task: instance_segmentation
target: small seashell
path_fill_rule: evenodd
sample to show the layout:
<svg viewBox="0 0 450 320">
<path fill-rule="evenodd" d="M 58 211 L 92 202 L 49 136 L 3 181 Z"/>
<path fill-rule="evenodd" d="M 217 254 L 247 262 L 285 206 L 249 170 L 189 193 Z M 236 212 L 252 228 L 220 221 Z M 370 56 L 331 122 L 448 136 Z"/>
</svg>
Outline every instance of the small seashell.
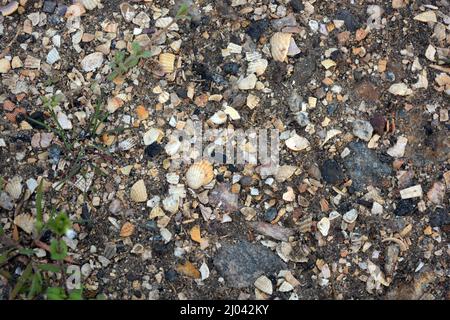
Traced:
<svg viewBox="0 0 450 320">
<path fill-rule="evenodd" d="M 128 3 L 126 2 L 124 2 L 120 4 L 120 8 L 122 15 L 124 18 L 126 22 L 131 22 L 134 17 L 135 17 L 136 13 L 136 12 L 132 6 Z"/>
<path fill-rule="evenodd" d="M 108 99 L 106 108 L 109 113 L 113 113 L 118 109 L 124 104 L 124 101 L 118 97 L 116 96 L 117 97 L 110 98 Z"/>
<path fill-rule="evenodd" d="M 135 228 L 134 225 L 129 222 L 126 222 L 122 227 L 120 231 L 120 236 L 123 237 L 128 237 L 132 235 L 133 233 Z"/>
<path fill-rule="evenodd" d="M 419 197 L 421 198 L 423 194 L 422 188 L 421 185 L 417 185 L 404 189 L 400 190 L 400 194 L 402 199 L 407 199 Z"/>
<path fill-rule="evenodd" d="M 132 249 L 131 252 L 132 253 L 138 255 L 139 255 L 143 254 L 145 250 L 143 245 L 141 244 L 135 244 Z"/>
<path fill-rule="evenodd" d="M 34 228 L 35 220 L 31 215 L 25 214 L 18 214 L 14 219 L 14 224 L 21 228 L 23 230 L 28 234 L 30 234 L 32 233 Z"/>
<path fill-rule="evenodd" d="M 166 153 L 170 156 L 175 155 L 178 151 L 181 146 L 181 142 L 179 141 L 178 137 L 174 136 L 172 136 L 169 138 L 169 142 L 166 144 L 165 149 Z"/>
<path fill-rule="evenodd" d="M 81 0 L 81 2 L 86 9 L 88 10 L 92 10 L 96 8 L 100 3 L 100 1 L 98 0 Z"/>
<path fill-rule="evenodd" d="M 334 61 L 330 59 L 327 59 L 321 62 L 321 63 L 324 68 L 328 70 L 330 68 L 334 66 L 336 66 L 336 62 L 334 62 Z"/>
<path fill-rule="evenodd" d="M 241 118 L 237 110 L 230 106 L 228 106 L 224 109 L 224 113 L 228 115 L 232 120 L 239 120 Z"/>
<path fill-rule="evenodd" d="M 291 41 L 291 37 L 292 37 L 290 33 L 276 32 L 272 37 L 270 40 L 271 49 L 271 53 L 274 60 L 282 62 L 286 59 Z"/>
<path fill-rule="evenodd" d="M 278 289 L 278 291 L 283 292 L 289 292 L 293 290 L 294 288 L 289 282 L 285 281 L 284 281 Z"/>
<path fill-rule="evenodd" d="M 174 18 L 168 17 L 161 17 L 163 18 L 159 18 L 155 23 L 155 27 L 159 28 L 163 28 L 162 29 L 167 27 L 172 23 L 173 19 Z M 177 24 L 175 23 L 169 27 L 170 32 L 171 31 L 178 31 L 179 29 Z"/>
<path fill-rule="evenodd" d="M 24 65 L 25 68 L 28 69 L 40 69 L 40 66 L 41 60 L 37 58 L 33 57 L 29 55 L 28 55 L 25 60 Z"/>
<path fill-rule="evenodd" d="M 347 212 L 343 215 L 343 220 L 348 223 L 350 224 L 356 221 L 357 217 L 358 217 L 358 213 L 356 209 L 353 209 Z"/>
<path fill-rule="evenodd" d="M 84 57 L 81 62 L 81 66 L 83 70 L 83 71 L 88 72 L 93 71 L 100 67 L 102 64 L 104 59 L 103 57 L 103 53 L 99 52 L 94 52 Z"/>
<path fill-rule="evenodd" d="M 177 213 L 179 208 L 179 197 L 174 196 L 170 196 L 166 198 L 162 201 L 162 202 L 164 210 L 165 210 L 173 214 Z"/>
<path fill-rule="evenodd" d="M 203 263 L 199 269 L 201 275 L 201 279 L 202 281 L 207 279 L 210 275 L 210 271 L 206 263 L 204 261 Z"/>
<path fill-rule="evenodd" d="M 273 291 L 273 288 L 271 280 L 265 276 L 261 276 L 256 280 L 254 284 L 256 288 L 267 294 L 271 295 Z"/>
<path fill-rule="evenodd" d="M 246 103 L 247 107 L 251 109 L 252 110 L 259 105 L 260 99 L 260 98 L 252 94 L 250 94 L 247 96 Z"/>
<path fill-rule="evenodd" d="M 421 13 L 414 17 L 414 20 L 427 23 L 428 22 L 432 22 L 436 23 L 437 21 L 436 13 L 435 12 L 430 10 L 431 11 L 426 11 L 422 13 Z"/>
<path fill-rule="evenodd" d="M 323 236 L 327 236 L 330 228 L 330 221 L 327 217 L 323 217 L 317 224 L 317 228 Z"/>
<path fill-rule="evenodd" d="M 80 174 L 76 176 L 76 180 L 73 184 L 76 188 L 83 192 L 86 192 L 90 187 L 93 181 L 94 175 L 94 173 L 93 172 L 89 172 L 84 175 Z"/>
<path fill-rule="evenodd" d="M 296 151 L 300 151 L 307 148 L 310 144 L 308 140 L 307 139 L 296 134 L 295 135 L 285 141 L 286 146 L 291 150 Z"/>
<path fill-rule="evenodd" d="M 142 180 L 140 180 L 133 184 L 132 188 L 131 186 L 130 195 L 131 199 L 135 202 L 146 202 L 147 200 L 147 192 L 144 180 L 140 179 Z"/>
<path fill-rule="evenodd" d="M 157 128 L 152 128 L 146 132 L 143 137 L 144 145 L 150 145 L 155 142 L 160 142 L 164 135 L 164 132 L 161 130 Z"/>
<path fill-rule="evenodd" d="M 237 85 L 240 90 L 250 90 L 255 88 L 257 80 L 257 78 L 255 74 L 251 74 L 246 77 L 239 80 L 238 79 Z"/>
<path fill-rule="evenodd" d="M 9 181 L 5 187 L 5 191 L 15 200 L 19 199 L 22 193 L 22 178 L 18 176 L 15 176 Z"/>
<path fill-rule="evenodd" d="M 186 174 L 186 181 L 189 187 L 193 189 L 197 189 L 209 183 L 214 178 L 213 167 L 207 160 L 203 160 L 193 164 L 188 170 Z"/>
<path fill-rule="evenodd" d="M 159 55 L 159 61 L 162 71 L 166 73 L 172 73 L 174 70 L 175 55 L 171 53 L 163 53 Z"/>
<path fill-rule="evenodd" d="M 70 18 L 79 17 L 83 15 L 86 11 L 85 7 L 80 3 L 76 3 L 74 4 L 69 6 L 66 11 L 65 16 L 66 18 Z"/>
<path fill-rule="evenodd" d="M 215 124 L 219 124 L 218 125 L 225 123 L 227 119 L 227 114 L 223 111 L 220 110 L 214 114 L 209 120 Z"/>
<path fill-rule="evenodd" d="M 410 95 L 414 92 L 404 83 L 396 83 L 392 85 L 391 85 L 388 91 L 392 94 L 402 96 L 404 96 Z"/>
<path fill-rule="evenodd" d="M 58 112 L 57 116 L 57 120 L 62 129 L 67 130 L 71 130 L 73 127 L 72 123 L 66 114 L 62 112 Z"/>
<path fill-rule="evenodd" d="M 120 151 L 127 151 L 131 149 L 137 145 L 137 139 L 133 137 L 130 137 L 123 141 L 119 142 L 118 147 Z"/>
<path fill-rule="evenodd" d="M 47 63 L 51 65 L 52 64 L 61 59 L 59 53 L 56 48 L 53 48 L 48 54 L 46 59 Z"/>
<path fill-rule="evenodd" d="M 263 75 L 268 65 L 268 61 L 265 59 L 257 59 L 252 61 L 248 64 L 247 73 L 247 74 L 251 74 L 254 73 L 258 76 Z"/>
</svg>

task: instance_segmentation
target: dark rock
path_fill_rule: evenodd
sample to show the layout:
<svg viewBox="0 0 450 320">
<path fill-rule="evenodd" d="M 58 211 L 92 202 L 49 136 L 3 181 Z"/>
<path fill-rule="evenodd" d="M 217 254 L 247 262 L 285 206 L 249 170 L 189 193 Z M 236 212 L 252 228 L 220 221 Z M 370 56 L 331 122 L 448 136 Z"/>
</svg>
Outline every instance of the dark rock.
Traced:
<svg viewBox="0 0 450 320">
<path fill-rule="evenodd" d="M 236 63 L 232 62 L 228 62 L 230 63 L 225 63 L 223 67 L 223 71 L 227 74 L 236 75 L 239 73 L 240 65 Z"/>
<path fill-rule="evenodd" d="M 416 203 L 411 199 L 401 199 L 396 203 L 396 207 L 394 211 L 394 214 L 398 216 L 404 216 L 412 214 L 416 209 Z"/>
<path fill-rule="evenodd" d="M 227 83 L 224 78 L 220 75 L 216 73 L 210 71 L 210 70 L 206 64 L 194 62 L 193 66 L 193 70 L 195 74 L 199 75 L 202 79 L 208 81 L 212 81 L 218 84 L 225 84 Z"/>
<path fill-rule="evenodd" d="M 48 151 L 49 155 L 49 159 L 51 163 L 57 165 L 61 157 L 62 152 L 60 147 L 58 145 L 54 144 L 53 144 L 49 147 Z"/>
<path fill-rule="evenodd" d="M 434 213 L 433 212 L 430 216 L 430 226 L 433 227 L 442 227 L 448 225 L 450 225 L 450 213 L 443 208 L 437 208 Z"/>
<path fill-rule="evenodd" d="M 370 119 L 370 124 L 371 124 L 373 128 L 375 133 L 381 136 L 382 135 L 383 135 L 385 127 L 386 127 L 386 119 L 383 115 L 377 114 Z"/>
<path fill-rule="evenodd" d="M 269 21 L 266 19 L 261 19 L 263 20 L 253 21 L 251 22 L 246 32 L 255 42 L 259 40 L 262 35 L 266 30 L 269 26 Z"/>
<path fill-rule="evenodd" d="M 43 12 L 47 13 L 51 13 L 50 14 L 54 12 L 56 8 L 56 1 L 44 1 L 43 8 Z"/>
<path fill-rule="evenodd" d="M 352 142 L 348 144 L 348 146 L 352 153 L 345 157 L 343 162 L 344 166 L 353 182 L 352 185 L 357 191 L 363 191 L 364 188 L 369 185 L 379 185 L 383 179 L 392 174 L 392 168 L 387 163 L 382 163 L 375 152 L 367 147 L 363 142 Z"/>
<path fill-rule="evenodd" d="M 160 154 L 163 149 L 161 145 L 156 142 L 153 143 L 145 147 L 144 152 L 147 157 L 152 158 Z"/>
<path fill-rule="evenodd" d="M 304 84 L 308 83 L 311 79 L 316 69 L 316 60 L 315 56 L 311 55 L 308 55 L 307 57 L 299 59 L 295 65 L 294 68 L 294 74 L 293 76 L 297 84 Z"/>
<path fill-rule="evenodd" d="M 344 175 L 341 167 L 335 160 L 329 159 L 322 164 L 320 171 L 323 179 L 328 183 L 333 184 L 337 184 L 341 183 L 344 179 Z"/>
<path fill-rule="evenodd" d="M 297 13 L 302 12 L 300 11 L 304 10 L 304 6 L 301 0 L 292 0 L 289 2 L 294 12 Z"/>
<path fill-rule="evenodd" d="M 262 275 L 269 275 L 285 268 L 285 264 L 269 249 L 259 244 L 252 244 L 246 241 L 242 241 L 235 244 L 224 244 L 214 258 L 214 266 L 225 279 L 228 286 L 235 288 L 243 288 L 252 285 L 257 278 Z"/>
<path fill-rule="evenodd" d="M 277 214 L 277 209 L 273 207 L 270 207 L 264 214 L 264 219 L 266 222 L 270 222 L 274 220 L 276 218 Z"/>
<path fill-rule="evenodd" d="M 164 274 L 166 280 L 170 282 L 174 282 L 177 278 L 177 272 L 175 270 L 171 269 L 169 270 L 167 270 Z"/>
<path fill-rule="evenodd" d="M 55 14 L 61 17 L 65 15 L 66 12 L 68 7 L 66 6 L 68 5 L 61 4 L 60 3 L 56 9 Z"/>
<path fill-rule="evenodd" d="M 343 20 L 347 29 L 352 32 L 356 31 L 357 29 L 361 27 L 361 24 L 358 18 L 349 11 L 347 10 L 341 10 L 336 16 L 336 20 Z"/>
<path fill-rule="evenodd" d="M 29 117 L 32 120 L 28 121 L 31 126 L 36 129 L 45 129 L 45 126 L 41 125 L 40 123 L 46 123 L 45 122 L 45 116 L 43 112 L 41 111 L 38 111 L 31 113 Z M 36 120 L 37 122 L 35 122 Z"/>
</svg>

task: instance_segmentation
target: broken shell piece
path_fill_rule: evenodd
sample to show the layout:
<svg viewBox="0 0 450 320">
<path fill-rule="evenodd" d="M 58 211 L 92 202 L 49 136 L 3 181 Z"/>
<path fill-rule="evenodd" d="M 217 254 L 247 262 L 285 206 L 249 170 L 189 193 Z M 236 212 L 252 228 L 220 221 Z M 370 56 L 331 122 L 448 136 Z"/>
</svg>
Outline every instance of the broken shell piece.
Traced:
<svg viewBox="0 0 450 320">
<path fill-rule="evenodd" d="M 60 60 L 60 56 L 56 48 L 53 48 L 48 54 L 46 59 L 47 63 L 51 65 L 52 64 L 59 60 Z"/>
<path fill-rule="evenodd" d="M 137 145 L 137 139 L 133 137 L 131 137 L 125 140 L 120 142 L 118 145 L 119 150 L 124 151 L 126 151 L 130 150 Z"/>
<path fill-rule="evenodd" d="M 171 136 L 168 143 L 166 144 L 165 149 L 166 153 L 170 156 L 175 155 L 178 151 L 181 146 L 181 142 L 180 142 L 178 137 L 176 136 Z"/>
<path fill-rule="evenodd" d="M 3 16 L 8 16 L 12 14 L 16 11 L 17 11 L 18 7 L 19 7 L 19 3 L 16 1 L 10 1 L 7 5 L 3 6 L 0 7 L 0 12 L 1 12 Z"/>
<path fill-rule="evenodd" d="M 296 151 L 300 151 L 307 148 L 310 144 L 308 140 L 307 139 L 296 134 L 295 135 L 288 139 L 287 139 L 285 143 L 287 147 L 291 150 Z"/>
<path fill-rule="evenodd" d="M 147 201 L 147 192 L 144 180 L 141 179 L 132 185 L 130 192 L 131 199 L 135 202 L 143 202 Z"/>
<path fill-rule="evenodd" d="M 271 53 L 274 60 L 282 62 L 286 59 L 291 41 L 291 37 L 292 37 L 290 33 L 276 32 L 272 37 L 270 40 L 271 49 Z"/>
<path fill-rule="evenodd" d="M 170 196 L 166 198 L 165 198 L 162 203 L 163 205 L 164 210 L 165 210 L 173 214 L 174 214 L 178 212 L 179 204 L 179 198 L 175 196 Z"/>
<path fill-rule="evenodd" d="M 317 224 L 317 228 L 323 236 L 327 236 L 330 228 L 330 221 L 327 217 L 323 217 Z"/>
<path fill-rule="evenodd" d="M 104 59 L 103 57 L 103 53 L 99 52 L 94 52 L 84 57 L 81 62 L 82 69 L 86 72 L 94 71 L 102 65 Z"/>
<path fill-rule="evenodd" d="M 22 193 L 22 178 L 18 176 L 15 176 L 8 182 L 5 188 L 5 191 L 15 200 L 19 199 Z"/>
<path fill-rule="evenodd" d="M 161 130 L 156 128 L 152 128 L 146 132 L 143 137 L 144 145 L 150 145 L 155 142 L 160 142 L 164 135 L 164 132 Z"/>
<path fill-rule="evenodd" d="M 186 174 L 186 181 L 189 187 L 193 189 L 197 189 L 209 183 L 214 178 L 213 168 L 212 164 L 205 160 L 201 161 L 193 164 L 188 170 Z"/>
<path fill-rule="evenodd" d="M 232 120 L 239 120 L 241 118 L 237 110 L 236 110 L 232 107 L 228 106 L 224 109 L 224 113 L 228 115 Z"/>
<path fill-rule="evenodd" d="M 155 27 L 160 28 L 165 28 L 169 26 L 170 24 L 169 30 L 174 31 L 178 31 L 179 29 L 177 24 L 175 23 L 171 24 L 173 20 L 173 18 L 169 17 L 161 17 L 163 18 L 159 18 L 155 23 Z"/>
<path fill-rule="evenodd" d="M 88 10 L 92 10 L 96 8 L 96 7 L 100 5 L 100 0 L 81 0 L 82 3 L 84 7 Z"/>
<path fill-rule="evenodd" d="M 403 157 L 408 140 L 406 137 L 402 136 L 401 135 L 398 139 L 396 144 L 392 147 L 387 150 L 387 154 L 391 155 L 390 156 L 398 158 L 399 157 Z"/>
<path fill-rule="evenodd" d="M 35 219 L 30 215 L 26 214 L 18 214 L 14 219 L 14 224 L 16 225 L 26 232 L 27 234 L 31 234 L 33 231 L 35 223 Z"/>
<path fill-rule="evenodd" d="M 134 17 L 135 17 L 136 13 L 136 12 L 130 4 L 126 2 L 120 4 L 120 8 L 122 15 L 124 18 L 126 22 L 131 22 Z"/>
<path fill-rule="evenodd" d="M 436 13 L 433 11 L 426 11 L 422 13 L 421 13 L 414 17 L 414 20 L 427 23 L 428 22 L 437 22 L 437 20 Z"/>
<path fill-rule="evenodd" d="M 225 123 L 227 119 L 227 114 L 223 111 L 220 110 L 214 114 L 209 120 L 215 124 L 219 125 Z"/>
<path fill-rule="evenodd" d="M 291 37 L 290 44 L 289 46 L 287 55 L 293 57 L 291 56 L 295 56 L 301 52 L 301 51 L 297 45 L 294 39 L 294 38 Z"/>
<path fill-rule="evenodd" d="M 350 224 L 356 221 L 357 217 L 358 217 L 358 213 L 356 209 L 353 209 L 347 212 L 343 215 L 343 220 L 348 223 Z"/>
<path fill-rule="evenodd" d="M 400 194 L 402 199 L 407 199 L 419 197 L 422 197 L 422 193 L 423 194 L 421 185 L 416 185 L 402 190 L 400 190 Z"/>
<path fill-rule="evenodd" d="M 252 94 L 249 94 L 247 97 L 246 103 L 247 107 L 248 107 L 252 110 L 256 107 L 257 107 L 260 101 L 259 97 L 256 96 Z"/>
<path fill-rule="evenodd" d="M 166 73 L 172 73 L 174 70 L 175 55 L 171 53 L 163 53 L 159 55 L 159 61 L 162 71 Z"/>
<path fill-rule="evenodd" d="M 404 83 L 397 83 L 392 85 L 391 85 L 388 91 L 392 94 L 402 96 L 404 96 L 410 95 L 414 92 Z"/>
<path fill-rule="evenodd" d="M 265 276 L 261 276 L 256 280 L 254 284 L 256 288 L 267 294 L 271 295 L 273 291 L 273 288 L 271 280 Z"/>
<path fill-rule="evenodd" d="M 259 76 L 263 74 L 264 74 L 265 71 L 268 65 L 268 61 L 265 59 L 257 59 L 252 61 L 248 63 L 247 73 L 249 74 L 254 73 Z"/>
<path fill-rule="evenodd" d="M 327 59 L 321 62 L 321 63 L 324 68 L 328 70 L 330 68 L 336 66 L 336 62 L 334 62 L 334 61 L 330 59 Z"/>
<path fill-rule="evenodd" d="M 254 89 L 257 81 L 257 78 L 255 74 L 251 74 L 246 77 L 239 80 L 238 79 L 237 85 L 240 90 L 249 90 Z"/>
<path fill-rule="evenodd" d="M 134 225 L 129 222 L 126 222 L 122 227 L 120 231 L 120 236 L 123 237 L 128 237 L 132 235 L 134 231 Z"/>
</svg>

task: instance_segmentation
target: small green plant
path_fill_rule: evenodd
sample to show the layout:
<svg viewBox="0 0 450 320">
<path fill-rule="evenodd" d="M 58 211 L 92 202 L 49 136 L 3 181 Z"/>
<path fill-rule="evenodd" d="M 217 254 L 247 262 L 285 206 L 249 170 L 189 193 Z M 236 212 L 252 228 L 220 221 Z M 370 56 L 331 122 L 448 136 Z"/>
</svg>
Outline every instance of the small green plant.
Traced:
<svg viewBox="0 0 450 320">
<path fill-rule="evenodd" d="M 114 57 L 114 61 L 112 65 L 113 70 L 108 77 L 110 81 L 114 80 L 116 77 L 120 77 L 128 73 L 128 71 L 137 65 L 142 58 L 147 58 L 151 56 L 151 51 L 145 50 L 141 47 L 139 43 L 133 41 L 132 46 L 132 52 L 126 58 L 126 51 L 121 51 L 117 52 Z"/>
<path fill-rule="evenodd" d="M 12 281 L 14 277 L 3 268 L 10 260 L 19 255 L 28 256 L 28 262 L 25 268 L 16 282 L 14 287 L 11 292 L 9 298 L 14 299 L 20 295 L 27 299 L 34 299 L 43 294 L 50 300 L 78 300 L 82 299 L 82 289 L 74 289 L 69 292 L 66 286 L 67 274 L 65 262 L 68 258 L 68 247 L 63 238 L 64 235 L 69 236 L 73 231 L 71 228 L 71 222 L 68 216 L 65 212 L 57 212 L 51 209 L 49 221 L 44 222 L 43 186 L 42 181 L 37 189 L 35 198 L 36 206 L 36 218 L 33 244 L 43 247 L 49 251 L 52 263 L 42 263 L 34 258 L 34 252 L 32 248 L 22 247 L 15 244 L 0 254 L 0 273 L 10 281 Z M 51 232 L 52 238 L 49 247 L 38 240 L 47 230 Z M 50 277 L 51 273 L 60 275 L 59 283 L 55 286 L 55 280 Z M 4 230 L 0 226 L 0 237 L 4 236 Z"/>
</svg>

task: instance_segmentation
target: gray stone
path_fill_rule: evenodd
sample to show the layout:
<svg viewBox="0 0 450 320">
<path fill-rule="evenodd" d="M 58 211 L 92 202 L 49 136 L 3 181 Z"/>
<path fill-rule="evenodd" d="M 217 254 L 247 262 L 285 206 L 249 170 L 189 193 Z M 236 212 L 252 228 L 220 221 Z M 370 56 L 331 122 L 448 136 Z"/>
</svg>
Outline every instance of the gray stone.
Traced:
<svg viewBox="0 0 450 320">
<path fill-rule="evenodd" d="M 214 265 L 220 274 L 225 278 L 227 286 L 237 288 L 243 288 L 252 285 L 259 276 L 273 274 L 286 267 L 284 263 L 269 249 L 259 244 L 252 244 L 246 241 L 242 241 L 235 244 L 225 244 L 216 255 L 214 259 Z"/>
<path fill-rule="evenodd" d="M 359 138 L 365 141 L 369 141 L 371 139 L 373 132 L 373 128 L 370 122 L 362 120 L 355 120 L 353 123 L 353 134 Z"/>
<path fill-rule="evenodd" d="M 372 150 L 367 148 L 365 144 L 361 142 L 350 142 L 347 147 L 351 150 L 351 154 L 344 158 L 343 164 L 346 169 L 348 174 L 352 180 L 352 186 L 358 191 L 363 191 L 366 186 L 371 185 L 379 185 L 382 179 L 392 174 L 392 170 L 389 165 L 380 161 L 376 153 Z"/>
</svg>

